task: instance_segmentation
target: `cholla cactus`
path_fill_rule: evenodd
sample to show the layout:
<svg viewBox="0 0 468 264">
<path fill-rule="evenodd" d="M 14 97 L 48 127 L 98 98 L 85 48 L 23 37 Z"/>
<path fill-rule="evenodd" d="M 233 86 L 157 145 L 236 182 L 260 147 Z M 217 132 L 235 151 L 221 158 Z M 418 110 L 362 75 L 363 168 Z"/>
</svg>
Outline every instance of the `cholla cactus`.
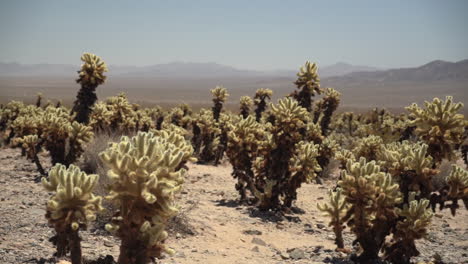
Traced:
<svg viewBox="0 0 468 264">
<path fill-rule="evenodd" d="M 385 254 L 384 258 L 392 263 L 411 263 L 410 261 L 411 257 L 420 255 L 415 244 L 414 240 L 424 238 L 427 234 L 427 229 L 431 222 L 432 214 L 431 210 L 428 207 L 429 201 L 425 199 L 419 200 L 414 200 L 414 192 L 408 204 L 404 204 L 403 209 L 397 208 L 395 210 L 398 215 L 404 219 L 404 220 L 398 222 L 396 226 L 396 231 L 393 236 L 392 240 L 385 250 Z"/>
<path fill-rule="evenodd" d="M 72 111 L 76 113 L 75 121 L 86 124 L 89 122 L 89 116 L 91 112 L 91 109 L 97 99 L 95 91 L 97 87 L 105 82 L 107 76 L 104 76 L 104 72 L 107 72 L 107 67 L 104 61 L 102 61 L 100 57 L 90 53 L 84 53 L 81 58 L 83 63 L 79 72 L 79 78 L 75 81 L 81 85 L 81 89 L 78 93 L 77 98 L 74 104 Z"/>
<path fill-rule="evenodd" d="M 40 142 L 40 138 L 36 135 L 28 135 L 23 137 L 14 139 L 15 143 L 15 144 L 20 145 L 26 152 L 27 158 L 34 162 L 38 170 L 41 175 L 46 175 L 45 171 L 39 159 L 38 155 L 41 150 L 41 147 L 42 143 Z"/>
<path fill-rule="evenodd" d="M 361 158 L 357 164 L 350 161 L 347 164 L 347 170 L 342 171 L 341 179 L 338 183 L 339 187 L 343 189 L 343 193 L 345 200 L 349 205 L 349 209 L 346 215 L 346 220 L 348 225 L 355 234 L 358 242 L 363 251 L 359 257 L 360 261 L 364 262 L 378 259 L 378 255 L 381 246 L 385 240 L 385 234 L 391 229 L 391 223 L 395 221 L 398 216 L 394 209 L 398 205 L 402 202 L 402 196 L 399 190 L 399 185 L 393 182 L 391 175 L 380 172 L 380 167 L 375 164 L 375 161 L 367 162 L 365 158 Z"/>
<path fill-rule="evenodd" d="M 429 198 L 431 193 L 435 190 L 432 184 L 432 177 L 439 172 L 431 167 L 433 167 L 433 158 L 427 153 L 428 145 L 421 143 L 411 143 L 406 141 L 383 145 L 381 151 L 377 154 L 378 159 L 393 177 L 398 180 L 401 189 L 404 195 L 404 201 L 407 202 L 410 192 L 417 192 L 419 197 L 417 198 Z"/>
<path fill-rule="evenodd" d="M 152 259 L 161 257 L 163 252 L 170 253 L 174 252 L 163 244 L 168 235 L 164 229 L 169 219 L 176 214 L 178 210 L 175 204 L 175 193 L 181 189 L 186 169 L 178 169 L 192 154 L 188 148 L 181 148 L 183 138 L 170 135 L 162 136 L 156 136 L 152 133 L 140 132 L 133 138 L 123 137 L 119 143 L 114 143 L 105 151 L 100 154 L 101 159 L 110 168 L 108 175 L 111 181 L 109 198 L 117 202 L 120 208 L 113 218 L 111 223 L 106 225 L 106 229 L 117 234 L 122 241 L 118 264 L 136 264 L 149 263 Z"/>
<path fill-rule="evenodd" d="M 465 116 L 457 112 L 463 107 L 463 103 L 452 103 L 453 99 L 451 96 L 447 96 L 445 101 L 443 101 L 438 98 L 434 98 L 432 102 L 425 102 L 425 108 L 421 108 L 415 104 L 405 108 L 410 112 L 410 116 L 415 119 L 410 123 L 416 127 L 415 133 L 424 141 L 429 145 L 429 152 L 436 162 L 439 162 L 443 159 L 453 160 L 455 157 L 454 151 L 456 146 L 462 143 L 464 129 L 468 122 L 464 117 Z"/>
<path fill-rule="evenodd" d="M 215 155 L 214 164 L 215 166 L 219 165 L 220 162 L 224 155 L 225 150 L 226 151 L 228 143 L 228 134 L 231 129 L 232 123 L 237 123 L 239 118 L 238 116 L 227 114 L 222 113 L 219 120 L 218 125 L 220 130 L 219 139 L 219 143 L 217 146 L 216 154 Z"/>
<path fill-rule="evenodd" d="M 240 99 L 240 113 L 244 119 L 248 117 L 250 112 L 250 109 L 253 104 L 253 101 L 251 97 L 247 96 L 242 96 Z"/>
<path fill-rule="evenodd" d="M 307 181 L 311 176 L 302 173 L 309 172 L 314 174 L 317 167 L 313 160 L 317 155 L 317 148 L 309 145 L 296 148 L 297 144 L 303 140 L 303 130 L 305 130 L 310 119 L 308 113 L 305 108 L 299 106 L 297 101 L 290 98 L 286 98 L 279 101 L 277 105 L 271 105 L 271 111 L 275 121 L 274 125 L 267 123 L 266 130 L 269 135 L 265 136 L 266 140 L 260 147 L 261 156 L 257 157 L 254 163 L 255 170 L 258 180 L 256 184 L 256 195 L 259 200 L 259 207 L 264 210 L 273 209 L 277 209 L 283 207 L 290 207 L 292 202 L 295 198 L 295 192 L 302 182 Z M 291 159 L 296 160 L 302 157 L 308 157 L 312 160 L 302 163 L 301 168 L 295 166 L 295 162 L 291 163 Z M 281 204 L 280 196 L 285 196 L 285 200 Z M 270 189 L 266 187 L 271 185 L 271 193 L 265 193 Z"/>
<path fill-rule="evenodd" d="M 459 167 L 455 165 L 452 165 L 452 169 L 449 176 L 446 179 L 446 183 L 448 187 L 448 191 L 446 193 L 442 192 L 442 195 L 438 196 L 432 196 L 433 201 L 432 202 L 437 201 L 441 205 L 441 209 L 443 209 L 445 205 L 445 201 L 449 200 L 453 202 L 447 206 L 451 209 L 452 216 L 456 214 L 456 210 L 459 208 L 458 201 L 461 199 L 464 203 L 466 208 L 468 209 L 468 171 Z M 435 205 L 433 205 L 434 210 Z"/>
<path fill-rule="evenodd" d="M 288 182 L 285 187 L 284 194 L 285 192 L 284 205 L 287 207 L 291 207 L 293 201 L 297 199 L 297 189 L 301 187 L 302 183 L 309 183 L 316 178 L 318 173 L 322 171 L 322 167 L 320 166 L 318 161 L 319 153 L 319 145 L 302 141 L 295 145 L 295 152 L 291 159 L 290 158 L 289 171 L 292 173 L 288 180 Z"/>
<path fill-rule="evenodd" d="M 227 89 L 222 86 L 216 86 L 215 88 L 211 90 L 211 93 L 213 97 L 213 101 L 214 105 L 212 109 L 213 113 L 213 117 L 217 123 L 219 120 L 220 114 L 222 110 L 223 104 L 227 99 L 227 97 L 230 95 L 227 93 Z"/>
<path fill-rule="evenodd" d="M 14 122 L 16 119 L 20 114 L 21 108 L 22 110 L 25 106 L 23 102 L 15 101 L 9 101 L 2 109 L 0 119 L 0 131 L 5 132 L 12 122 Z M 5 140 L 7 144 L 11 142 L 9 141 L 15 137 L 14 131 L 10 130 L 8 135 Z"/>
<path fill-rule="evenodd" d="M 359 158 L 362 157 L 366 158 L 368 160 L 375 160 L 377 159 L 377 155 L 381 150 L 383 142 L 381 138 L 380 137 L 371 135 L 371 136 L 366 137 L 362 138 L 358 141 L 357 145 L 353 150 L 355 156 Z"/>
<path fill-rule="evenodd" d="M 335 234 L 335 243 L 338 249 L 344 249 L 344 243 L 343 239 L 342 232 L 345 227 L 344 223 L 347 209 L 347 205 L 343 196 L 342 197 L 342 192 L 341 188 L 337 188 L 336 191 L 329 191 L 330 204 L 317 204 L 318 210 L 325 212 L 327 216 L 331 218 L 330 224 L 328 225 L 332 227 Z"/>
<path fill-rule="evenodd" d="M 271 97 L 273 93 L 271 89 L 261 88 L 256 91 L 254 99 L 254 103 L 256 106 L 255 112 L 256 116 L 256 121 L 259 123 L 262 117 L 262 113 L 266 110 L 267 104 L 267 100 L 271 100 Z"/>
<path fill-rule="evenodd" d="M 258 152 L 260 141 L 264 140 L 265 134 L 264 128 L 257 122 L 253 116 L 248 116 L 248 117 L 232 124 L 232 128 L 228 134 L 228 144 L 226 154 L 233 167 L 232 177 L 237 178 L 236 189 L 240 195 L 241 202 L 244 202 L 248 200 L 247 195 L 247 190 L 253 193 L 254 173 L 252 169 L 252 162 L 259 154 Z"/>
<path fill-rule="evenodd" d="M 92 192 L 98 180 L 98 175 L 89 175 L 80 171 L 78 167 L 71 165 L 68 169 L 61 164 L 57 164 L 50 170 L 48 179 L 42 177 L 42 184 L 47 191 L 55 193 L 47 203 L 47 210 L 46 217 L 50 226 L 55 229 L 56 234 L 51 240 L 57 248 L 57 257 L 63 257 L 69 250 L 71 253 L 72 264 L 82 264 L 80 243 L 81 239 L 78 233 L 80 229 L 86 229 L 88 222 L 95 220 L 97 212 L 104 210 L 101 206 L 101 197 L 95 196 Z"/>
<path fill-rule="evenodd" d="M 333 114 L 337 109 L 340 102 L 340 98 L 341 94 L 337 91 L 332 88 L 327 88 L 325 91 L 325 96 L 321 100 L 316 103 L 314 111 L 314 123 L 320 122 L 321 129 L 324 136 L 328 135 L 331 118 Z"/>
<path fill-rule="evenodd" d="M 379 111 L 376 107 L 370 114 L 370 116 L 365 121 L 366 124 L 362 126 L 362 130 L 368 135 L 375 135 L 381 137 L 384 143 L 390 143 L 398 140 L 402 140 L 409 139 L 413 129 L 407 116 L 405 115 L 401 115 L 399 116 L 393 115 L 384 109 Z"/>
<path fill-rule="evenodd" d="M 70 164 L 77 160 L 80 155 L 84 152 L 84 148 L 85 144 L 91 141 L 94 135 L 90 126 L 86 126 L 75 121 L 70 124 L 68 128 L 69 132 L 68 140 L 69 144 L 69 149 L 66 157 L 65 158 L 66 164 Z"/>
<path fill-rule="evenodd" d="M 384 258 L 392 263 L 410 263 L 411 257 L 418 255 L 414 241 L 425 236 L 432 214 L 428 206 L 430 202 L 426 199 L 414 200 L 415 192 L 411 193 L 407 203 L 400 205 L 403 201 L 403 195 L 400 190 L 401 186 L 396 183 L 390 174 L 382 172 L 375 161 L 367 162 L 365 158 L 361 158 L 358 162 L 348 161 L 346 170 L 341 172 L 341 179 L 338 183 L 339 190 L 332 197 L 333 207 L 320 206 L 319 209 L 327 211 L 332 218 L 331 224 L 339 229 L 342 223 L 346 223 L 355 235 L 361 249 L 360 254 L 354 261 L 361 263 L 372 263 L 378 260 L 380 250 L 384 252 Z M 388 234 L 392 236 L 390 243 L 386 243 Z M 338 243 L 341 234 L 337 234 Z M 344 196 L 344 202 L 339 196 Z"/>
<path fill-rule="evenodd" d="M 211 110 L 201 109 L 199 113 L 193 117 L 192 124 L 193 133 L 192 142 L 194 149 L 195 156 L 198 158 L 200 163 L 207 163 L 213 161 L 215 158 L 218 147 L 220 140 L 219 135 L 222 134 L 218 124 L 213 118 L 213 114 Z"/>
<path fill-rule="evenodd" d="M 299 72 L 297 73 L 298 79 L 294 83 L 300 91 L 298 92 L 297 90 L 292 93 L 291 96 L 296 99 L 299 103 L 299 105 L 305 108 L 310 112 L 312 111 L 312 98 L 316 93 L 320 95 L 322 91 L 320 87 L 320 80 L 317 72 L 318 68 L 316 64 L 306 61 L 305 65 L 301 67 Z"/>
</svg>

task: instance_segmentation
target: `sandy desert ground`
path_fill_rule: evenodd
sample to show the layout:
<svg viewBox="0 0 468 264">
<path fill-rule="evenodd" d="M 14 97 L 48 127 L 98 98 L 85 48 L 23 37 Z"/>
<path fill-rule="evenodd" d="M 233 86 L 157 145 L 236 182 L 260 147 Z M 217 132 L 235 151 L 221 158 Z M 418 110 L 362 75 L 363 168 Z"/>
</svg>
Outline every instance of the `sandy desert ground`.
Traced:
<svg viewBox="0 0 468 264">
<path fill-rule="evenodd" d="M 226 162 L 219 167 L 190 164 L 190 169 L 186 179 L 185 188 L 180 194 L 181 213 L 174 221 L 167 244 L 177 251 L 175 256 L 163 258 L 159 263 L 176 263 L 180 264 L 197 263 L 215 264 L 244 263 L 351 263 L 347 254 L 334 251 L 334 234 L 327 225 L 327 219 L 316 209 L 316 204 L 327 199 L 327 189 L 333 186 L 333 180 L 326 180 L 324 185 L 310 184 L 304 186 L 300 189 L 296 204 L 298 213 L 279 217 L 272 213 L 260 212 L 253 208 L 236 203 L 237 194 L 234 188 L 235 181 L 230 175 L 232 167 Z M 38 176 L 34 165 L 22 157 L 19 150 L 11 149 L 0 149 L 0 263 L 54 263 L 51 259 L 54 249 L 48 239 L 54 233 L 47 225 L 44 208 L 49 194 L 35 180 Z M 455 218 L 448 211 L 436 212 L 427 239 L 418 241 L 417 245 L 421 255 L 414 261 L 430 261 L 435 254 L 440 255 L 445 263 L 468 263 L 468 210 L 461 209 Z M 118 256 L 119 242 L 100 227 L 95 226 L 82 233 L 83 253 L 86 259 L 94 260 L 107 255 Z M 347 230 L 344 235 L 346 246 L 351 249 L 353 237 Z"/>
</svg>

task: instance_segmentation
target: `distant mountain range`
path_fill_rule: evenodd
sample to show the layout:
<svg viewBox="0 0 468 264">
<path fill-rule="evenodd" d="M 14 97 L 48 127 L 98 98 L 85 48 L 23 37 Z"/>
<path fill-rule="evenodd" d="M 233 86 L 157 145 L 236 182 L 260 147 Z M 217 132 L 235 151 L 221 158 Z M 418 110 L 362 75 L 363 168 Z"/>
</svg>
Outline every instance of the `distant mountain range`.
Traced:
<svg viewBox="0 0 468 264">
<path fill-rule="evenodd" d="M 273 101 L 292 92 L 295 88 L 296 70 L 258 71 L 237 69 L 233 67 L 212 63 L 189 63 L 176 62 L 142 67 L 109 65 L 109 79 L 98 93 L 100 99 L 125 91 L 133 100 L 155 104 L 164 103 L 168 105 L 184 102 L 196 105 L 205 105 L 210 103 L 209 89 L 222 84 L 229 89 L 230 96 L 227 103 L 236 109 L 240 95 L 253 95 L 258 88 L 270 88 L 274 91 Z M 452 95 L 455 99 L 468 105 L 468 60 L 453 62 L 437 60 L 418 67 L 393 69 L 384 69 L 340 63 L 325 67 L 318 67 L 322 87 L 332 87 L 342 93 L 342 106 L 362 108 L 369 107 L 396 107 L 400 109 L 414 102 L 422 103 L 435 97 L 443 98 L 447 95 Z M 32 100 L 38 91 L 57 99 L 73 100 L 77 85 L 74 81 L 79 65 L 52 65 L 48 64 L 26 65 L 11 63 L 0 63 L 0 99 L 4 101 L 13 99 L 21 100 L 25 98 Z"/>
<path fill-rule="evenodd" d="M 329 79 L 339 80 L 339 79 L 351 81 L 352 80 L 367 81 L 380 83 L 383 82 L 408 81 L 430 81 L 453 80 L 468 80 L 468 59 L 456 62 L 450 62 L 439 60 L 433 61 L 419 67 L 409 68 L 404 68 L 376 71 L 356 71 L 346 74 L 343 76 L 336 76 Z"/>
<path fill-rule="evenodd" d="M 250 77 L 261 76 L 294 77 L 298 70 L 257 71 L 237 69 L 233 67 L 214 63 L 172 62 L 174 63 L 160 64 L 140 67 L 134 66 L 126 66 L 110 65 L 108 76 L 156 78 L 208 78 L 231 77 Z M 71 76 L 79 69 L 79 65 L 59 64 L 29 64 L 7 63 L 0 63 L 0 76 L 32 76 L 36 77 L 43 76 L 51 77 L 52 76 Z M 381 69 L 373 67 L 353 65 L 341 62 L 333 65 L 323 67 L 319 67 L 319 73 L 321 77 L 339 76 L 355 72 L 375 71 Z"/>
</svg>

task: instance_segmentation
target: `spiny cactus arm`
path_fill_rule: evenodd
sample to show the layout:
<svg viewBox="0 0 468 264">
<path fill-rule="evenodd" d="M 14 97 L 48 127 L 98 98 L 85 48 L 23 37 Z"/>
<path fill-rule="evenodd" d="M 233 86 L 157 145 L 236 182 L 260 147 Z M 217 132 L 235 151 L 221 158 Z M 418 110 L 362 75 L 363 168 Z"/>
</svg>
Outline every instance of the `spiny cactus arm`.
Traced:
<svg viewBox="0 0 468 264">
<path fill-rule="evenodd" d="M 468 171 L 459 167 L 455 165 L 452 165 L 452 169 L 450 174 L 447 178 L 446 181 L 449 188 L 448 197 L 452 200 L 453 204 L 451 207 L 452 213 L 454 216 L 455 211 L 458 206 L 456 201 L 459 199 L 463 200 L 466 208 L 468 209 Z"/>
<path fill-rule="evenodd" d="M 314 63 L 309 62 L 311 61 L 307 61 L 306 60 L 305 65 L 301 66 L 299 71 L 297 74 L 298 79 L 297 79 L 295 83 L 298 87 L 299 88 L 306 88 L 313 96 L 315 92 L 319 94 L 321 93 L 320 84 L 320 79 L 319 79 L 317 71 L 318 71 L 318 66 Z"/>
<path fill-rule="evenodd" d="M 229 95 L 227 91 L 227 89 L 222 86 L 216 86 L 215 88 L 210 90 L 210 91 L 213 96 L 213 101 L 218 102 L 225 102 Z"/>
<path fill-rule="evenodd" d="M 132 138 L 122 137 L 120 142 L 111 144 L 108 149 L 100 154 L 102 161 L 110 168 L 108 175 L 111 180 L 109 199 L 115 200 L 120 206 L 120 211 L 106 227 L 109 231 L 114 231 L 122 240 L 121 253 L 118 262 L 125 263 L 148 263 L 152 257 L 160 257 L 163 252 L 172 253 L 163 243 L 167 235 L 164 230 L 168 220 L 177 213 L 178 209 L 174 202 L 174 194 L 180 190 L 186 170 L 179 168 L 184 159 L 188 159 L 190 152 L 180 135 L 173 135 L 174 132 L 162 130 L 161 134 L 157 136 L 150 132 L 140 132 Z"/>
<path fill-rule="evenodd" d="M 96 86 L 104 83 L 106 79 L 104 72 L 108 72 L 107 66 L 103 60 L 98 56 L 94 54 L 89 53 L 85 53 L 80 57 L 83 63 L 79 72 L 79 77 L 76 82 L 83 84 L 85 86 Z"/>
<path fill-rule="evenodd" d="M 21 138 L 15 138 L 14 143 L 15 144 L 19 145 L 25 150 L 26 150 L 27 157 L 34 162 L 38 170 L 38 172 L 42 175 L 46 175 L 46 173 L 42 165 L 38 156 L 38 155 L 41 150 L 43 141 L 37 136 L 39 135 L 28 135 Z"/>
<path fill-rule="evenodd" d="M 451 159 L 455 158 L 454 151 L 454 146 L 461 143 L 463 139 L 462 135 L 467 122 L 462 114 L 457 113 L 463 107 L 463 103 L 453 103 L 453 99 L 451 96 L 447 96 L 445 101 L 443 101 L 438 98 L 434 98 L 432 102 L 425 102 L 425 108 L 421 108 L 415 104 L 405 108 L 410 112 L 410 116 L 414 118 L 411 124 L 416 126 L 416 134 L 422 138 L 429 146 L 429 153 L 438 163 L 444 158 L 451 160 Z"/>
<path fill-rule="evenodd" d="M 384 258 L 392 263 L 410 263 L 411 257 L 419 255 L 419 251 L 416 249 L 415 240 L 423 238 L 427 235 L 427 229 L 431 223 L 432 213 L 429 207 L 429 201 L 426 199 L 414 200 L 415 193 L 411 193 L 409 204 L 405 204 L 402 209 L 398 208 L 395 209 L 399 216 L 403 218 L 403 219 L 397 222 L 396 229 L 394 233 L 393 240 L 390 244 L 384 248 Z"/>
<path fill-rule="evenodd" d="M 328 205 L 327 203 L 321 204 L 317 204 L 317 208 L 331 218 L 329 225 L 332 227 L 335 234 L 335 243 L 338 248 L 344 248 L 344 244 L 342 234 L 344 227 L 345 220 L 344 218 L 346 214 L 348 207 L 343 196 L 342 197 L 342 192 L 341 188 L 337 188 L 336 191 L 329 191 L 329 195 L 330 201 Z"/>
<path fill-rule="evenodd" d="M 80 238 L 78 234 L 79 229 L 85 229 L 88 222 L 95 220 L 97 212 L 102 211 L 101 201 L 101 197 L 93 195 L 92 191 L 98 180 L 98 175 L 89 175 L 80 171 L 78 167 L 71 165 L 67 168 L 61 164 L 57 164 L 50 170 L 48 179 L 42 177 L 42 182 L 45 189 L 51 192 L 55 192 L 47 203 L 47 211 L 46 218 L 48 219 L 49 225 L 55 229 L 56 235 L 53 240 L 57 248 L 57 257 L 63 257 L 69 249 L 71 253 L 72 264 L 81 264 L 81 253 Z"/>
</svg>

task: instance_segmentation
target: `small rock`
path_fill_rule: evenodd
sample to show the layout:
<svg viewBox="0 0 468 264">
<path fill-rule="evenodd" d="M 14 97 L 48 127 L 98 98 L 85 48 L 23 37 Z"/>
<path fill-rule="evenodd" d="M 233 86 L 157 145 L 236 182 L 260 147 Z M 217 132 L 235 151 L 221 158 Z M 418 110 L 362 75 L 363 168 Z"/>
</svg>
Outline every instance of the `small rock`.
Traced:
<svg viewBox="0 0 468 264">
<path fill-rule="evenodd" d="M 315 225 L 318 227 L 316 228 L 323 229 L 326 227 L 324 224 L 319 223 Z"/>
<path fill-rule="evenodd" d="M 194 248 L 190 251 L 193 252 L 197 252 L 199 251 L 195 248 Z"/>
<path fill-rule="evenodd" d="M 282 252 L 280 256 L 281 256 L 282 259 L 286 259 L 285 260 L 290 258 L 290 255 L 288 253 L 284 252 Z"/>
<path fill-rule="evenodd" d="M 113 247 L 114 246 L 111 242 L 106 240 L 105 242 L 104 240 L 104 245 L 107 247 Z"/>
<path fill-rule="evenodd" d="M 20 209 L 25 209 L 27 208 L 23 205 L 19 206 Z"/>
<path fill-rule="evenodd" d="M 291 258 L 296 260 L 300 259 L 304 259 L 305 257 L 305 252 L 301 249 L 296 248 L 294 249 L 293 250 L 289 252 L 289 254 Z"/>
<path fill-rule="evenodd" d="M 178 239 L 182 238 L 181 234 L 180 233 L 176 233 L 176 239 Z"/>
<path fill-rule="evenodd" d="M 251 242 L 252 243 L 263 246 L 266 246 L 267 245 L 266 242 L 259 238 L 255 237 L 254 237 Z"/>
<path fill-rule="evenodd" d="M 251 251 L 255 252 L 259 252 L 259 250 L 258 246 L 256 246 L 252 248 Z"/>
<path fill-rule="evenodd" d="M 258 230 L 244 230 L 243 233 L 249 235 L 262 235 L 262 232 Z"/>
</svg>

